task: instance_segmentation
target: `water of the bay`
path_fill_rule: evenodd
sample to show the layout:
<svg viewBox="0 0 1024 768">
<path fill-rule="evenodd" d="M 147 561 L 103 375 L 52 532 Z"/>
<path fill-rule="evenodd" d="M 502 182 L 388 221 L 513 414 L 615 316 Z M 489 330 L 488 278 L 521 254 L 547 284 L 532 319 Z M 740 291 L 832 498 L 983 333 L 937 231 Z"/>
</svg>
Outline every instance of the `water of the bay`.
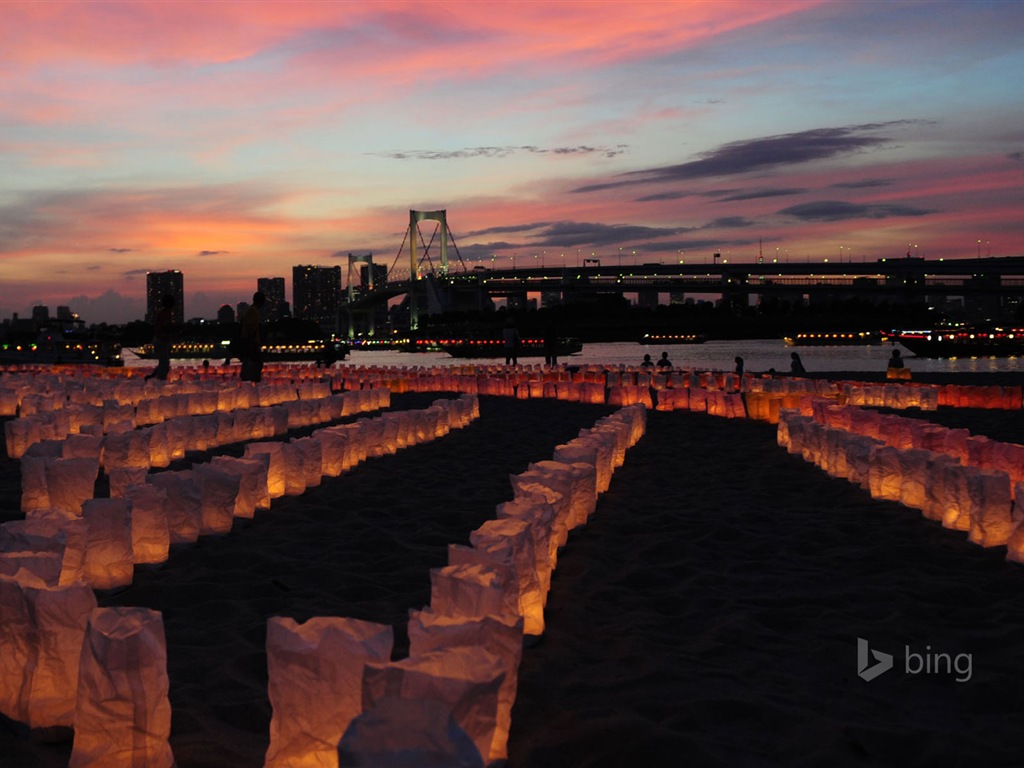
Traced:
<svg viewBox="0 0 1024 768">
<path fill-rule="evenodd" d="M 770 340 L 722 340 L 693 345 L 647 346 L 635 343 L 587 343 L 580 353 L 558 360 L 570 364 L 638 365 L 646 352 L 656 361 L 664 350 L 675 367 L 699 370 L 734 370 L 736 356 L 743 357 L 748 372 L 765 372 L 773 368 L 780 372 L 789 372 L 791 351 L 798 351 L 807 372 L 852 371 L 884 371 L 893 348 L 890 344 L 859 346 L 819 346 L 789 347 L 780 339 Z M 989 373 L 1024 372 L 1024 357 L 935 359 L 913 357 L 909 351 L 900 347 L 907 366 L 916 373 Z M 443 353 L 409 353 L 394 351 L 373 351 L 353 350 L 340 366 L 445 366 L 492 362 L 503 363 L 502 359 L 458 359 Z M 133 367 L 150 367 L 154 362 L 139 359 L 125 349 L 125 365 Z M 542 363 L 542 358 L 522 358 L 520 363 Z M 175 365 L 195 365 L 197 361 L 175 361 Z M 224 361 L 213 359 L 210 364 L 217 365 Z"/>
</svg>

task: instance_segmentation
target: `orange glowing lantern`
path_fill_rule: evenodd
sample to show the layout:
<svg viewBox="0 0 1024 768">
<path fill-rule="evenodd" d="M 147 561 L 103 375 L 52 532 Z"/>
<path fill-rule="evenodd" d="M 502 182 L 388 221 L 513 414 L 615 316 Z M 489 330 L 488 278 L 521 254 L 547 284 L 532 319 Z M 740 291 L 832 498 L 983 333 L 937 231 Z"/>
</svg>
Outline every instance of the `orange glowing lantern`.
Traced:
<svg viewBox="0 0 1024 768">
<path fill-rule="evenodd" d="M 143 483 L 124 487 L 123 497 L 129 501 L 131 512 L 132 560 L 137 564 L 154 564 L 166 562 L 169 554 L 170 536 L 166 509 L 167 503 L 167 494 L 165 490 L 154 485 Z"/>
<path fill-rule="evenodd" d="M 422 657 L 429 653 L 455 647 L 482 648 L 503 662 L 504 679 L 499 690 L 495 733 L 489 757 L 490 761 L 504 760 L 507 756 L 507 741 L 511 723 L 511 713 L 515 701 L 519 666 L 522 654 L 524 628 L 522 621 L 505 622 L 493 617 L 466 619 L 441 616 L 427 609 L 422 611 L 410 611 L 408 629 L 411 657 Z"/>
<path fill-rule="evenodd" d="M 241 478 L 237 473 L 229 472 L 211 464 L 197 464 L 192 471 L 192 477 L 199 490 L 201 503 L 200 508 L 200 535 L 221 535 L 231 532 L 234 518 L 234 513 L 241 484 Z"/>
<path fill-rule="evenodd" d="M 542 635 L 544 631 L 544 611 L 545 597 L 541 590 L 537 567 L 534 537 L 530 524 L 522 519 L 507 518 L 488 521 L 470 534 L 470 539 L 473 549 L 484 554 L 496 562 L 509 567 L 513 570 L 517 586 L 518 613 L 523 619 L 525 633 L 533 635 Z M 459 562 L 451 559 L 452 551 L 450 548 L 450 564 Z"/>
<path fill-rule="evenodd" d="M 258 458 L 266 462 L 268 491 L 271 498 L 278 498 L 285 495 L 287 488 L 287 476 L 288 468 L 282 445 L 276 442 L 258 442 L 245 445 L 245 458 Z"/>
<path fill-rule="evenodd" d="M 168 678 L 166 668 L 166 643 L 161 613 L 144 608 L 95 608 L 90 615 L 81 654 L 78 693 L 74 719 L 75 734 L 69 768 L 106 768 L 110 766 L 146 766 L 150 768 L 174 768 L 174 759 L 168 742 L 171 724 L 171 710 L 168 698 Z"/>
<path fill-rule="evenodd" d="M 195 543 L 199 536 L 202 504 L 201 494 L 198 487 L 192 478 L 191 472 L 164 472 L 148 474 L 147 482 L 165 491 L 167 496 L 166 511 L 169 534 L 171 543 Z"/>
<path fill-rule="evenodd" d="M 88 538 L 85 552 L 84 571 L 87 582 L 95 589 L 111 589 L 132 584 L 134 565 L 132 546 L 132 530 L 130 506 L 126 499 L 89 499 L 83 503 L 82 515 L 87 524 Z"/>
<path fill-rule="evenodd" d="M 267 633 L 268 690 L 273 712 L 270 728 L 270 743 L 265 762 L 267 768 L 304 765 L 315 766 L 335 765 L 338 743 L 350 723 L 362 710 L 362 679 L 364 666 L 369 662 L 384 663 L 390 658 L 393 644 L 392 627 L 349 618 L 315 617 L 302 624 L 290 618 L 273 617 L 268 620 Z"/>
<path fill-rule="evenodd" d="M 0 712 L 40 732 L 52 733 L 51 729 L 70 728 L 73 723 L 78 677 L 79 660 L 88 617 L 96 605 L 95 593 L 84 583 L 56 587 L 46 586 L 25 576 L 15 579 L 0 575 L 0 604 L 3 608 L 4 621 L 0 623 Z"/>
</svg>

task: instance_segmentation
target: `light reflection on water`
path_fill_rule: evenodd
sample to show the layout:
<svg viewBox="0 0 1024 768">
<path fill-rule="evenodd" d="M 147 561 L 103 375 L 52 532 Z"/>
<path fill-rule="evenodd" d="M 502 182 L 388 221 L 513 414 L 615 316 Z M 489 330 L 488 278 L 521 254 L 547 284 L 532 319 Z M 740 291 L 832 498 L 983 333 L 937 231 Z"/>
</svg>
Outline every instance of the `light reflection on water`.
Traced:
<svg viewBox="0 0 1024 768">
<path fill-rule="evenodd" d="M 734 370 L 736 356 L 743 356 L 747 372 L 763 372 L 773 368 L 781 372 L 789 371 L 790 352 L 797 350 L 807 372 L 848 371 L 884 371 L 893 347 L 888 344 L 857 346 L 788 347 L 782 340 L 711 341 L 697 345 L 646 346 L 629 342 L 585 344 L 581 353 L 558 361 L 573 364 L 638 365 L 646 352 L 656 361 L 665 350 L 676 367 L 703 370 Z M 909 351 L 900 347 L 907 367 L 918 373 L 987 373 L 1024 372 L 1024 357 L 992 358 L 933 359 L 913 357 Z M 457 359 L 442 353 L 413 353 L 357 350 L 350 353 L 342 365 L 359 366 L 448 366 L 472 363 L 504 363 L 503 359 Z M 138 359 L 127 350 L 124 354 L 126 367 L 151 367 L 155 363 Z M 542 363 L 542 358 L 521 358 L 521 363 Z M 174 361 L 173 365 L 195 365 L 200 361 Z M 211 359 L 211 365 L 221 365 L 223 359 Z"/>
</svg>

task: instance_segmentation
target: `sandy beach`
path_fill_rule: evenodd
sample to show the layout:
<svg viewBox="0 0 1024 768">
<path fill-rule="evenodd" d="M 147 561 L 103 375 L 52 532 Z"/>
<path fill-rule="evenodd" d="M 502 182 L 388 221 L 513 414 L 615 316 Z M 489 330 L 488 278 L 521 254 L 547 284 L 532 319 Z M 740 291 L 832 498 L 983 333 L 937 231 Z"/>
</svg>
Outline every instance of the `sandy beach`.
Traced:
<svg viewBox="0 0 1024 768">
<path fill-rule="evenodd" d="M 1024 707 L 1019 681 L 1024 665 L 1024 568 L 1005 562 L 1003 547 L 984 550 L 899 504 L 875 501 L 860 487 L 830 477 L 777 446 L 774 425 L 684 412 L 650 412 L 647 435 L 630 451 L 588 525 L 572 533 L 553 577 L 544 639 L 524 651 L 509 747 L 509 766 L 806 766 L 1018 765 L 1018 730 Z M 481 419 L 443 439 L 369 461 L 296 497 L 281 498 L 251 521 L 237 521 L 232 533 L 175 550 L 160 569 L 137 569 L 132 587 L 100 598 L 101 605 L 141 605 L 164 612 L 173 714 L 171 743 L 179 768 L 260 767 L 270 738 L 264 629 L 269 616 L 347 616 L 394 625 L 397 658 L 406 654 L 406 613 L 429 602 L 429 568 L 445 565 L 448 543 L 468 543 L 468 534 L 512 496 L 508 480 L 613 409 L 555 401 L 481 397 Z M 1005 441 L 1024 441 L 1024 416 L 1020 412 L 943 410 L 919 416 Z M 0 725 L 0 766 L 66 766 L 70 745 L 37 745 L 6 723 Z M 938 651 L 971 656 L 970 679 L 906 671 L 905 655 Z M 858 637 L 896 658 L 893 670 L 868 683 L 857 676 Z M 0 520 L 18 519 L 17 463 L 4 459 L 0 473 L 5 495 Z M 393 395 L 392 409 L 423 407 L 441 395 Z"/>
</svg>

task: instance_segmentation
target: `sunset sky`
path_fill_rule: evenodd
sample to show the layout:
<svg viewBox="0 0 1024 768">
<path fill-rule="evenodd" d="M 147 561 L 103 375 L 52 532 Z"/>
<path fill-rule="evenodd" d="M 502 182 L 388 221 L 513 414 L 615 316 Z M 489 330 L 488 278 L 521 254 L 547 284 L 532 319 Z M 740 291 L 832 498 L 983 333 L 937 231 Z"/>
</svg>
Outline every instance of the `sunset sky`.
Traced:
<svg viewBox="0 0 1024 768">
<path fill-rule="evenodd" d="M 34 304 L 69 305 L 89 321 L 123 322 L 143 316 L 146 271 L 183 270 L 186 317 L 213 316 L 219 305 L 247 299 L 260 276 L 286 276 L 290 300 L 293 264 L 347 265 L 347 253 L 367 253 L 390 267 L 399 253 L 410 210 L 445 209 L 462 260 L 509 266 L 512 259 L 574 264 L 580 255 L 627 262 L 702 261 L 718 250 L 735 262 L 765 258 L 873 260 L 913 252 L 929 258 L 1024 255 L 1024 2 L 801 2 L 782 0 L 686 2 L 1 2 L 0 7 L 0 318 L 29 312 Z"/>
</svg>

